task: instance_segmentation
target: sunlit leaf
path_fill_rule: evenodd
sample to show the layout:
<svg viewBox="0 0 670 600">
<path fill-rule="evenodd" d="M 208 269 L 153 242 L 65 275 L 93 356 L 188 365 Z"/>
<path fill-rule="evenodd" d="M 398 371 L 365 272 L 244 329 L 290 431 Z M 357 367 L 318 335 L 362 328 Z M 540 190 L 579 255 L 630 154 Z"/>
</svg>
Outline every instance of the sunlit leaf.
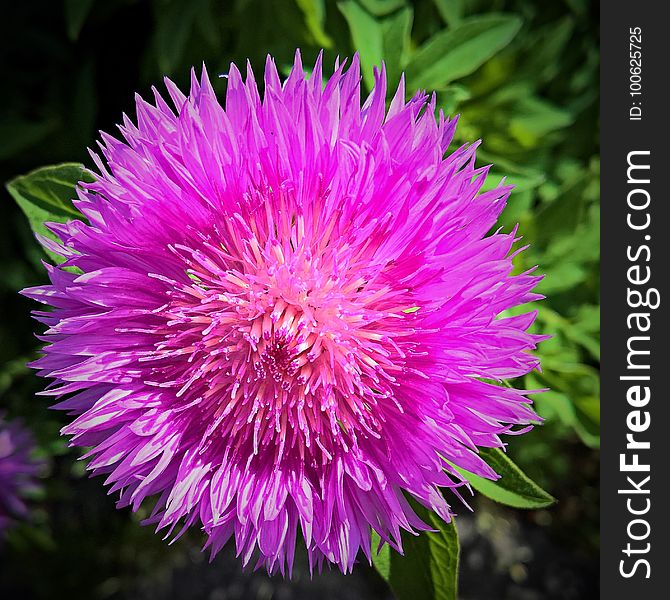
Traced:
<svg viewBox="0 0 670 600">
<path fill-rule="evenodd" d="M 388 81 L 394 84 L 399 80 L 402 69 L 409 53 L 411 40 L 410 38 L 413 16 L 413 9 L 406 7 L 394 13 L 382 21 L 383 57 L 386 66 Z M 393 93 L 392 85 L 388 92 Z"/>
<path fill-rule="evenodd" d="M 372 89 L 374 82 L 373 66 L 380 66 L 383 58 L 383 32 L 380 23 L 354 0 L 346 0 L 337 4 L 348 23 L 354 48 L 359 52 L 360 56 L 363 78 L 368 89 Z"/>
<path fill-rule="evenodd" d="M 76 196 L 75 188 L 78 182 L 83 180 L 90 181 L 90 176 L 84 172 L 82 165 L 74 163 L 66 163 L 58 165 L 40 168 L 25 175 L 14 178 L 7 185 L 7 189 L 23 211 L 27 218 L 33 231 L 52 239 L 57 239 L 45 226 L 45 222 L 66 222 L 73 219 L 79 219 L 83 217 L 71 202 Z M 50 252 L 46 252 L 57 263 L 61 263 L 63 258 Z"/>
<path fill-rule="evenodd" d="M 532 509 L 544 508 L 554 503 L 555 499 L 527 476 L 521 470 L 507 455 L 498 449 L 480 448 L 480 455 L 501 477 L 496 482 L 486 479 L 457 467 L 458 471 L 467 479 L 473 488 L 496 502 L 517 508 Z"/>
<path fill-rule="evenodd" d="M 402 7 L 406 4 L 406 0 L 359 0 L 360 4 L 370 13 L 376 16 L 384 16 Z"/>
<path fill-rule="evenodd" d="M 407 66 L 408 79 L 414 87 L 432 89 L 441 87 L 449 82 L 473 73 L 486 61 L 507 45 L 514 37 L 521 26 L 521 19 L 514 15 L 493 14 L 464 19 L 458 27 L 437 33 L 420 48 Z"/>
<path fill-rule="evenodd" d="M 323 48 L 327 49 L 332 47 L 332 41 L 324 30 L 325 18 L 325 7 L 324 0 L 296 0 L 297 4 L 302 11 L 305 17 L 305 23 L 314 40 L 315 44 Z"/>
<path fill-rule="evenodd" d="M 537 98 L 530 97 L 520 101 L 516 108 L 518 113 L 509 121 L 509 132 L 525 147 L 531 147 L 537 144 L 541 137 L 551 132 L 569 125 L 573 122 L 573 117 L 570 112 L 552 105 L 548 102 Z"/>
</svg>

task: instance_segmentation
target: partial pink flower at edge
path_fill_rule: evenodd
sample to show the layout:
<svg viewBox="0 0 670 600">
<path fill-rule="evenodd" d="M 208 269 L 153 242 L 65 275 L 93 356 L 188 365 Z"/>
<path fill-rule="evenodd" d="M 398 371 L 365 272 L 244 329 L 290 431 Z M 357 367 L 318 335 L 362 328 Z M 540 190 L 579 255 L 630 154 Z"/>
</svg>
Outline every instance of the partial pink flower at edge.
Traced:
<svg viewBox="0 0 670 600">
<path fill-rule="evenodd" d="M 28 516 L 28 507 L 25 501 L 25 494 L 37 488 L 37 476 L 40 464 L 31 456 L 34 449 L 34 440 L 32 434 L 18 421 L 7 421 L 0 411 L 0 541 L 3 533 L 14 523 Z"/>
</svg>

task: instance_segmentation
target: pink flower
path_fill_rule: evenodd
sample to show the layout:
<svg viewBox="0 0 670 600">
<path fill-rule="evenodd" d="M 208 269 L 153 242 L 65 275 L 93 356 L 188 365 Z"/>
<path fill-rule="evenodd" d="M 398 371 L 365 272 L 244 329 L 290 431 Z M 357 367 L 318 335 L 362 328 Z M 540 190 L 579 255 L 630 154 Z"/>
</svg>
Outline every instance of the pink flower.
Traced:
<svg viewBox="0 0 670 600">
<path fill-rule="evenodd" d="M 375 88 L 361 108 L 359 60 L 338 64 L 324 87 L 320 57 L 307 81 L 298 54 L 291 74 L 282 85 L 272 59 L 267 60 L 262 100 L 249 66 L 244 83 L 236 65 L 231 65 L 224 108 L 219 104 L 206 73 L 193 79 L 188 97 L 165 80 L 174 109 L 155 91 L 155 105 L 137 98 L 137 126 L 124 116 L 121 141 L 103 134 L 96 183 L 81 184 L 77 206 L 89 221 L 50 225 L 63 244 L 42 241 L 79 273 L 48 266 L 51 284 L 24 293 L 54 308 L 37 316 L 47 326 L 45 356 L 36 362 L 41 375 L 54 379 L 47 393 L 64 398 L 57 406 L 77 417 L 63 430 L 76 446 L 91 446 L 89 468 L 121 493 L 119 505 L 137 508 L 149 495 L 157 498 L 150 522 L 174 532 L 194 525 L 204 529 L 213 555 L 233 536 L 242 562 L 290 573 L 298 534 L 306 546 L 312 567 L 329 561 L 350 572 L 360 549 L 370 559 L 372 530 L 400 551 L 400 530 L 426 530 L 407 500 L 413 498 L 448 521 L 454 513 L 440 490 L 463 485 L 453 464 L 492 479 L 497 474 L 477 456 L 477 446 L 502 447 L 499 435 L 537 419 L 525 392 L 484 382 L 522 376 L 539 365 L 531 352 L 540 337 L 526 332 L 536 314 L 501 318 L 502 311 L 536 299 L 536 275 L 511 275 L 515 232 L 489 234 L 512 188 L 505 186 L 480 193 L 488 168 L 475 168 L 475 143 L 445 156 L 457 122 L 434 116 L 435 102 L 420 91 L 407 103 L 402 80 L 387 111 L 385 70 L 375 74 Z"/>
<path fill-rule="evenodd" d="M 23 497 L 25 493 L 36 488 L 36 476 L 40 465 L 30 457 L 34 447 L 32 434 L 17 421 L 6 421 L 0 412 L 0 535 L 10 526 L 15 519 L 26 518 L 28 510 Z"/>
</svg>

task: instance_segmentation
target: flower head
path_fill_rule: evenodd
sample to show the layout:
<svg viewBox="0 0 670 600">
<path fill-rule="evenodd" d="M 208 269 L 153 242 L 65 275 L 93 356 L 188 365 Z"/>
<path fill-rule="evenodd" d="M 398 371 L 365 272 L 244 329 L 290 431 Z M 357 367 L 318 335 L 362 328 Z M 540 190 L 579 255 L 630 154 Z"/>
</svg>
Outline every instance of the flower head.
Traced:
<svg viewBox="0 0 670 600">
<path fill-rule="evenodd" d="M 39 465 L 30 457 L 34 446 L 32 435 L 18 421 L 7 422 L 0 413 L 0 536 L 15 519 L 26 517 L 28 510 L 22 497 L 28 491 L 35 488 L 35 478 Z"/>
<path fill-rule="evenodd" d="M 103 134 L 95 183 L 81 183 L 76 204 L 87 220 L 50 225 L 62 243 L 42 241 L 79 272 L 48 266 L 51 284 L 24 292 L 54 308 L 36 315 L 47 326 L 45 355 L 36 362 L 41 374 L 54 379 L 47 393 L 62 397 L 58 407 L 77 417 L 63 430 L 77 446 L 91 446 L 89 468 L 120 493 L 120 505 L 136 508 L 148 497 L 157 497 L 150 521 L 165 529 L 202 527 L 214 554 L 233 536 L 240 556 L 272 572 L 291 568 L 298 533 L 305 543 L 312 566 L 328 561 L 350 571 L 360 549 L 369 559 L 372 530 L 400 550 L 400 530 L 426 530 L 407 500 L 412 498 L 449 520 L 453 513 L 440 489 L 463 485 L 455 465 L 489 478 L 496 473 L 477 456 L 477 446 L 501 447 L 499 436 L 536 419 L 525 392 L 482 381 L 521 376 L 539 365 L 531 353 L 539 337 L 527 333 L 535 313 L 500 318 L 501 312 L 534 299 L 535 275 L 511 275 L 515 232 L 489 234 L 512 188 L 505 186 L 481 193 L 488 168 L 475 168 L 475 143 L 445 155 L 457 122 L 435 115 L 435 100 L 420 92 L 407 102 L 402 80 L 387 111 L 385 71 L 376 72 L 374 90 L 361 105 L 359 60 L 340 64 L 324 86 L 320 57 L 307 80 L 298 56 L 288 79 L 282 84 L 272 60 L 267 58 L 262 96 L 249 66 L 245 82 L 234 64 L 228 73 L 225 108 L 219 103 L 205 71 L 200 78 L 193 74 L 188 96 L 166 79 L 171 107 L 156 90 L 153 105 L 137 98 L 137 123 L 124 117 L 121 140 Z"/>
</svg>

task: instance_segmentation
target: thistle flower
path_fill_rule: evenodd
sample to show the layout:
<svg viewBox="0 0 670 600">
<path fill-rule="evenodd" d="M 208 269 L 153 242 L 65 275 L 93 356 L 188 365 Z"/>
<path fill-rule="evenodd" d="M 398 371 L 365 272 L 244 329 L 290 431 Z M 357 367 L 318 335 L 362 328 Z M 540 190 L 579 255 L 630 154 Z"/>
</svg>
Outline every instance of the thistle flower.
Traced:
<svg viewBox="0 0 670 600">
<path fill-rule="evenodd" d="M 22 497 L 30 490 L 35 488 L 36 483 L 35 478 L 38 468 L 38 464 L 32 460 L 30 455 L 34 446 L 32 435 L 18 421 L 7 422 L 0 413 L 0 536 L 15 519 L 25 518 L 27 514 L 27 507 Z"/>
<path fill-rule="evenodd" d="M 515 232 L 489 234 L 512 188 L 504 185 L 481 193 L 488 168 L 475 168 L 475 143 L 445 155 L 457 122 L 435 114 L 435 100 L 420 92 L 406 103 L 403 79 L 386 111 L 386 79 L 383 67 L 361 108 L 359 58 L 338 65 L 324 86 L 321 57 L 307 80 L 298 53 L 291 73 L 282 85 L 272 58 L 267 59 L 262 97 L 248 65 L 245 82 L 234 63 L 228 72 L 225 107 L 220 106 L 204 68 L 200 79 L 193 73 L 188 96 L 166 79 L 171 107 L 155 89 L 153 105 L 137 97 L 137 124 L 124 116 L 120 140 L 103 133 L 95 183 L 80 183 L 76 205 L 87 220 L 49 226 L 62 242 L 41 241 L 78 272 L 47 265 L 51 284 L 24 293 L 54 308 L 36 315 L 47 326 L 45 355 L 35 363 L 42 376 L 54 378 L 46 393 L 61 398 L 57 407 L 76 417 L 63 430 L 75 446 L 90 447 L 88 468 L 120 492 L 119 506 L 139 507 L 148 496 L 156 499 L 149 521 L 170 535 L 194 525 L 203 529 L 213 556 L 233 536 L 242 562 L 290 573 L 298 534 L 304 541 L 312 568 L 329 561 L 350 572 L 359 550 L 370 560 L 372 531 L 401 552 L 401 530 L 427 530 L 407 500 L 412 498 L 449 521 L 454 513 L 440 489 L 464 485 L 455 465 L 491 479 L 497 475 L 477 454 L 477 446 L 502 447 L 500 436 L 537 420 L 525 392 L 483 381 L 521 376 L 539 365 L 531 352 L 539 338 L 526 332 L 536 314 L 500 317 L 502 311 L 535 299 L 536 275 L 511 275 Z"/>
</svg>

